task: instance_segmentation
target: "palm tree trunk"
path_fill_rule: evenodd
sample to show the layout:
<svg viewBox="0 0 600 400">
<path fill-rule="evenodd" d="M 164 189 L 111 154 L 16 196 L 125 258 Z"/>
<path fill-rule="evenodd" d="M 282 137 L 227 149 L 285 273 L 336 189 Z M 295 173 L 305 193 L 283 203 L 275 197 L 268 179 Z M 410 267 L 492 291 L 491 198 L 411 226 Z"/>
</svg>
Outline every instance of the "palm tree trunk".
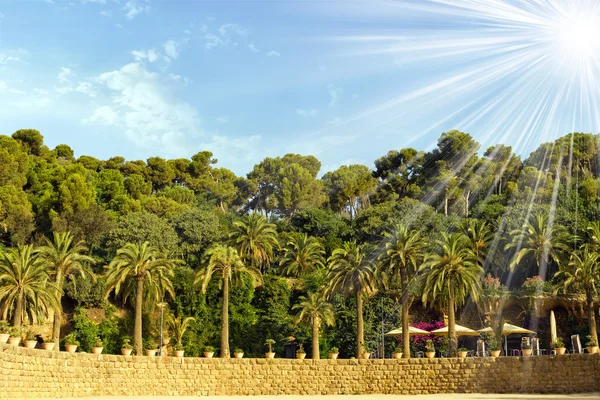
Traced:
<svg viewBox="0 0 600 400">
<path fill-rule="evenodd" d="M 23 306 L 23 295 L 21 291 L 17 297 L 16 305 L 15 308 L 13 316 L 13 320 L 12 325 L 15 327 L 20 327 L 22 322 Z"/>
<path fill-rule="evenodd" d="M 229 334 L 228 313 L 229 281 L 228 276 L 224 273 L 223 280 L 223 294 L 222 317 L 221 344 L 221 358 L 230 358 L 229 341 Z"/>
<path fill-rule="evenodd" d="M 410 358 L 410 347 L 409 322 L 409 299 L 407 285 L 408 287 L 408 279 L 406 271 L 402 267 L 400 270 L 402 295 L 401 299 L 402 303 L 402 316 L 403 358 Z"/>
<path fill-rule="evenodd" d="M 319 344 L 319 322 L 318 318 L 315 317 L 313 320 L 312 329 L 312 359 L 319 359 L 320 357 Z"/>
<path fill-rule="evenodd" d="M 454 287 L 450 281 L 449 285 L 448 308 L 448 320 L 449 342 L 449 357 L 456 357 L 457 341 L 455 321 L 454 293 Z"/>
<path fill-rule="evenodd" d="M 53 351 L 59 351 L 60 349 L 59 343 L 60 339 L 60 334 L 62 319 L 62 307 L 61 303 L 62 297 L 58 290 L 56 293 L 57 302 L 58 302 L 56 309 L 54 310 L 53 329 L 52 339 L 55 344 Z M 56 284 L 59 289 L 62 289 L 63 282 L 60 273 L 56 276 Z"/>
<path fill-rule="evenodd" d="M 142 316 L 143 294 L 143 279 L 137 279 L 137 291 L 136 296 L 135 315 L 134 338 L 134 346 L 136 355 L 141 356 L 143 351 L 142 334 Z"/>
<path fill-rule="evenodd" d="M 594 305 L 593 293 L 590 289 L 586 289 L 587 304 L 587 308 L 589 328 L 591 339 L 598 345 L 598 340 L 596 323 Z"/>
<path fill-rule="evenodd" d="M 364 341 L 364 334 L 363 311 L 363 303 L 362 294 L 359 290 L 356 293 L 357 324 L 357 358 L 361 357 L 365 350 Z"/>
</svg>

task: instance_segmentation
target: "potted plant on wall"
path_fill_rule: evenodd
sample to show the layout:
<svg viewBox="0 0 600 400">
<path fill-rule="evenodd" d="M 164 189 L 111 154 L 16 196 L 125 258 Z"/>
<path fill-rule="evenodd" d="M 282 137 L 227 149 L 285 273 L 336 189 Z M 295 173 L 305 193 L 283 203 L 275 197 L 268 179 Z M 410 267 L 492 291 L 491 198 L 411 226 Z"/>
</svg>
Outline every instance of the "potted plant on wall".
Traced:
<svg viewBox="0 0 600 400">
<path fill-rule="evenodd" d="M 531 356 L 532 352 L 532 348 L 531 345 L 527 344 L 523 344 L 522 347 L 522 356 L 527 357 Z"/>
<path fill-rule="evenodd" d="M 0 320 L 0 343 L 7 343 L 10 336 L 10 327 L 7 321 L 4 320 Z"/>
<path fill-rule="evenodd" d="M 77 340 L 73 332 L 64 337 L 64 342 L 65 350 L 70 353 L 75 353 L 80 343 Z"/>
<path fill-rule="evenodd" d="M 153 357 L 155 356 L 158 349 L 158 346 L 152 337 L 151 337 L 147 340 L 146 345 L 146 356 Z"/>
<path fill-rule="evenodd" d="M 92 354 L 96 355 L 100 355 L 102 353 L 104 345 L 102 339 L 99 337 L 97 337 L 93 347 L 92 348 Z"/>
<path fill-rule="evenodd" d="M 299 359 L 305 359 L 306 355 L 306 353 L 304 349 L 303 348 L 303 344 L 300 344 L 298 349 L 296 352 L 296 358 Z"/>
<path fill-rule="evenodd" d="M 272 346 L 276 343 L 275 340 L 271 339 L 267 339 L 265 342 L 265 343 L 268 347 L 269 351 L 265 354 L 266 358 L 271 358 L 271 359 L 275 357 L 275 353 L 273 351 Z"/>
<path fill-rule="evenodd" d="M 403 354 L 403 349 L 399 346 L 397 346 L 392 354 L 394 359 L 401 359 Z"/>
<path fill-rule="evenodd" d="M 564 355 L 566 351 L 565 345 L 564 344 L 561 338 L 557 338 L 552 342 L 551 346 L 555 351 L 557 355 Z"/>
<path fill-rule="evenodd" d="M 339 354 L 339 349 L 336 347 L 332 347 L 330 350 L 329 354 L 329 358 L 332 359 L 337 359 Z"/>
<path fill-rule="evenodd" d="M 427 339 L 429 340 L 426 340 L 426 349 L 425 354 L 428 359 L 434 358 L 435 354 L 435 350 L 433 341 L 431 339 Z"/>
<path fill-rule="evenodd" d="M 488 348 L 490 352 L 490 355 L 495 358 L 499 356 L 501 351 L 497 341 L 495 337 L 491 337 L 488 342 Z"/>
<path fill-rule="evenodd" d="M 9 330 L 9 338 L 7 343 L 11 345 L 18 346 L 21 340 L 21 329 L 17 327 L 10 327 Z"/>
<path fill-rule="evenodd" d="M 588 353 L 593 354 L 597 353 L 598 351 L 598 344 L 592 337 L 588 335 L 587 337 L 586 348 Z"/>
<path fill-rule="evenodd" d="M 462 359 L 466 358 L 468 353 L 468 349 L 463 347 L 459 348 L 458 348 L 457 352 L 458 356 Z"/>
<path fill-rule="evenodd" d="M 131 355 L 133 348 L 133 347 L 130 342 L 132 340 L 128 337 L 124 337 L 122 340 L 121 353 L 122 355 L 127 356 Z"/>
<path fill-rule="evenodd" d="M 360 357 L 362 359 L 369 359 L 371 355 L 370 349 L 369 349 L 368 345 L 365 344 L 364 346 L 364 350 Z"/>
<path fill-rule="evenodd" d="M 184 353 L 184 349 L 183 345 L 179 344 L 177 344 L 173 347 L 175 356 L 179 358 L 183 357 Z"/>
<path fill-rule="evenodd" d="M 42 345 L 43 345 L 44 350 L 51 351 L 54 349 L 55 345 L 55 344 L 52 339 L 52 338 L 47 339 L 49 340 L 44 340 Z"/>
<path fill-rule="evenodd" d="M 239 359 L 243 358 L 244 353 L 243 349 L 239 348 L 236 348 L 234 351 L 234 356 Z"/>
<path fill-rule="evenodd" d="M 25 338 L 24 347 L 28 348 L 29 349 L 33 349 L 36 347 L 37 343 L 36 336 L 35 338 L 35 333 L 32 329 L 28 329 L 25 334 Z"/>
<path fill-rule="evenodd" d="M 207 358 L 213 358 L 215 352 L 215 348 L 212 346 L 205 346 L 204 349 L 204 356 Z"/>
</svg>

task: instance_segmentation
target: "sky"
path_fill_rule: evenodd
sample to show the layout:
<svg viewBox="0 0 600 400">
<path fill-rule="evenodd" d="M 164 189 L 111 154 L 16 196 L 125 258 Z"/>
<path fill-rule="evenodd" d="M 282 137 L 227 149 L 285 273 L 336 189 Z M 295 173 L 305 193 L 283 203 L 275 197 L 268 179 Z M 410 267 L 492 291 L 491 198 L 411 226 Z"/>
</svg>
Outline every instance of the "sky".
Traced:
<svg viewBox="0 0 600 400">
<path fill-rule="evenodd" d="M 243 176 L 263 159 L 291 153 L 312 154 L 322 161 L 322 173 L 346 164 L 361 163 L 373 167 L 373 161 L 390 150 L 408 147 L 431 149 L 442 132 L 457 129 L 468 132 L 485 147 L 498 143 L 510 144 L 524 158 L 540 144 L 573 131 L 598 132 L 599 86 L 600 6 L 589 0 L 536 0 L 483 2 L 478 0 L 260 1 L 147 0 L 0 0 L 0 134 L 10 134 L 20 128 L 38 128 L 51 148 L 61 143 L 70 144 L 77 156 L 88 155 L 103 159 L 118 155 L 131 159 L 190 157 L 200 151 L 211 150 L 221 165 Z"/>
</svg>

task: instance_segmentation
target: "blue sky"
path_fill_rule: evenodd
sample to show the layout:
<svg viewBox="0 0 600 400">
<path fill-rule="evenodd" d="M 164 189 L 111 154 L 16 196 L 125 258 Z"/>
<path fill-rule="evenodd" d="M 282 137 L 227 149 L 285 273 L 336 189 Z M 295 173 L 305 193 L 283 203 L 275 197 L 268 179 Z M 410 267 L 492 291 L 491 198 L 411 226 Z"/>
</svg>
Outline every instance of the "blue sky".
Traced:
<svg viewBox="0 0 600 400">
<path fill-rule="evenodd" d="M 133 160 L 158 155 L 168 158 L 189 157 L 202 149 L 213 151 L 221 164 L 243 175 L 266 156 L 279 156 L 291 152 L 316 155 L 322 162 L 324 172 L 350 162 L 372 165 L 373 160 L 390 150 L 405 147 L 430 148 L 443 131 L 456 128 L 469 132 L 485 146 L 504 141 L 526 156 L 538 143 L 575 130 L 590 131 L 598 128 L 598 118 L 585 97 L 597 92 L 596 72 L 583 90 L 576 71 L 560 67 L 560 53 L 544 58 L 558 41 L 547 42 L 547 32 L 530 15 L 554 22 L 554 16 L 506 0 L 511 9 L 483 9 L 450 0 L 447 6 L 434 1 L 311 1 L 79 0 L 1 0 L 0 5 L 0 133 L 9 134 L 20 128 L 40 129 L 50 147 L 67 142 L 77 153 L 103 158 L 120 155 Z"/>
</svg>

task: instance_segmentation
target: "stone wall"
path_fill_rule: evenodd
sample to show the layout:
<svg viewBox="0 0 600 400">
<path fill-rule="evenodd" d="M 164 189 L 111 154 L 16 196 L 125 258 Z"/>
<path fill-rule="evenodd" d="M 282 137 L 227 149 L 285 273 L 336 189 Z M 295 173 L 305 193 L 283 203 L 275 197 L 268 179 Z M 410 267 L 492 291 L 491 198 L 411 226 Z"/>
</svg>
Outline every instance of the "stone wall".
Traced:
<svg viewBox="0 0 600 400">
<path fill-rule="evenodd" d="M 481 358 L 454 359 L 366 360 L 324 360 L 252 359 L 156 358 L 129 356 L 78 354 L 33 350 L 0 344 L 0 398 L 77 397 L 111 395 L 266 395 L 295 394 L 309 395 L 326 394 L 414 394 L 459 392 L 500 393 L 563 393 L 600 391 L 600 355 L 587 354 L 558 356 Z"/>
</svg>

